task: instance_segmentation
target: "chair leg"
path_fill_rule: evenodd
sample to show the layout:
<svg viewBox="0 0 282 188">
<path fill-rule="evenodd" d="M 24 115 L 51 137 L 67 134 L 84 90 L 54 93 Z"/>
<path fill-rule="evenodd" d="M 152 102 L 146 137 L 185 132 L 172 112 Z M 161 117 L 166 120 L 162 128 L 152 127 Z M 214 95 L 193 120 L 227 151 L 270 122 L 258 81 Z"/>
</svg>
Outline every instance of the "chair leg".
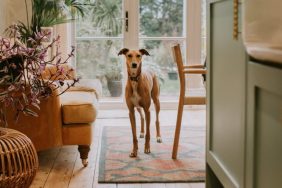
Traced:
<svg viewBox="0 0 282 188">
<path fill-rule="evenodd" d="M 83 166 L 86 167 L 88 164 L 88 154 L 90 150 L 90 145 L 80 145 L 78 146 L 78 150 L 80 153 L 80 157 L 82 161 Z"/>
<path fill-rule="evenodd" d="M 180 134 L 181 126 L 182 119 L 183 109 L 183 105 L 184 104 L 180 103 L 179 102 L 178 111 L 176 126 L 175 131 L 174 142 L 173 146 L 172 159 L 176 159 L 177 157 L 178 147 Z"/>
</svg>

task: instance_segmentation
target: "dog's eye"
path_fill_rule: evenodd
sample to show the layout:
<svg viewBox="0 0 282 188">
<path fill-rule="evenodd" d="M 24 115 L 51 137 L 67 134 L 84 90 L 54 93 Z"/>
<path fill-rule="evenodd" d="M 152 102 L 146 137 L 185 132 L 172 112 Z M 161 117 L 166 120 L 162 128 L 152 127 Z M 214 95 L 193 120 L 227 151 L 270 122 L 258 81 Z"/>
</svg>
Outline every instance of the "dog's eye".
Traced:
<svg viewBox="0 0 282 188">
<path fill-rule="evenodd" d="M 142 56 L 138 54 L 136 57 L 139 58 Z"/>
<path fill-rule="evenodd" d="M 130 54 L 127 56 L 130 58 L 132 58 L 132 55 Z"/>
</svg>

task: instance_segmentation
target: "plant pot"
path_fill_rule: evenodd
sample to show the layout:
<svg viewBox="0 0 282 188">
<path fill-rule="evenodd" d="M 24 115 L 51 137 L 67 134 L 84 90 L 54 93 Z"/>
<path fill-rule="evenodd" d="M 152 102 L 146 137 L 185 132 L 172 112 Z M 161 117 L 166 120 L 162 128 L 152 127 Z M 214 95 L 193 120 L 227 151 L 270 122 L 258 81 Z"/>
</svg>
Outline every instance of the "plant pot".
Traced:
<svg viewBox="0 0 282 188">
<path fill-rule="evenodd" d="M 168 72 L 168 76 L 170 80 L 177 80 L 178 79 L 178 75 L 177 72 L 171 71 L 172 72 Z"/>
<path fill-rule="evenodd" d="M 108 80 L 107 83 L 109 91 L 112 97 L 117 97 L 121 96 L 122 92 L 122 81 L 120 80 Z"/>
<path fill-rule="evenodd" d="M 19 187 L 25 188 L 29 187 L 33 180 L 36 174 L 38 167 L 38 159 L 36 151 L 30 139 L 25 135 L 16 130 L 5 128 L 0 128 L 0 144 L 1 142 L 0 149 L 1 153 L 0 170 L 0 187 L 10 188 Z"/>
</svg>

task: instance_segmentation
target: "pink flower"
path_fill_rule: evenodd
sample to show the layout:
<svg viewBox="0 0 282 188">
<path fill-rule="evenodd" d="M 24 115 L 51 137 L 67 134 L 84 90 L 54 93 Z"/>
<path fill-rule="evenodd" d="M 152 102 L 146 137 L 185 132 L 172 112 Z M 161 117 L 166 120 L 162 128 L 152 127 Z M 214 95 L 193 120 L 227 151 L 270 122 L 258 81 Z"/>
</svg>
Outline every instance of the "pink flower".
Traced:
<svg viewBox="0 0 282 188">
<path fill-rule="evenodd" d="M 39 59 L 43 61 L 46 56 L 46 53 L 44 52 L 39 55 Z"/>
</svg>

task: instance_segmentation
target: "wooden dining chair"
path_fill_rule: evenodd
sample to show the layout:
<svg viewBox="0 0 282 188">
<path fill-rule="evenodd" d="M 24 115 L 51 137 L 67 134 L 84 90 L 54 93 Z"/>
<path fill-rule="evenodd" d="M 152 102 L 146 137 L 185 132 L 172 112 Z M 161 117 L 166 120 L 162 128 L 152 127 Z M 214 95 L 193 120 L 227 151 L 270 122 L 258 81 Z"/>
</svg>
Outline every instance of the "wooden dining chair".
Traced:
<svg viewBox="0 0 282 188">
<path fill-rule="evenodd" d="M 206 74 L 206 70 L 205 66 L 201 64 L 189 65 L 183 65 L 182 56 L 180 46 L 178 43 L 177 45 L 173 46 L 172 49 L 174 60 L 175 61 L 177 65 L 179 78 L 180 82 L 180 94 L 179 98 L 178 111 L 176 124 L 174 140 L 172 155 L 172 158 L 175 159 L 177 158 L 178 147 L 181 128 L 182 117 L 184 105 L 204 105 L 206 100 L 205 101 L 205 96 L 191 96 L 185 95 L 185 91 L 190 88 L 186 88 L 186 75 L 191 74 L 200 74 L 204 75 Z"/>
</svg>

